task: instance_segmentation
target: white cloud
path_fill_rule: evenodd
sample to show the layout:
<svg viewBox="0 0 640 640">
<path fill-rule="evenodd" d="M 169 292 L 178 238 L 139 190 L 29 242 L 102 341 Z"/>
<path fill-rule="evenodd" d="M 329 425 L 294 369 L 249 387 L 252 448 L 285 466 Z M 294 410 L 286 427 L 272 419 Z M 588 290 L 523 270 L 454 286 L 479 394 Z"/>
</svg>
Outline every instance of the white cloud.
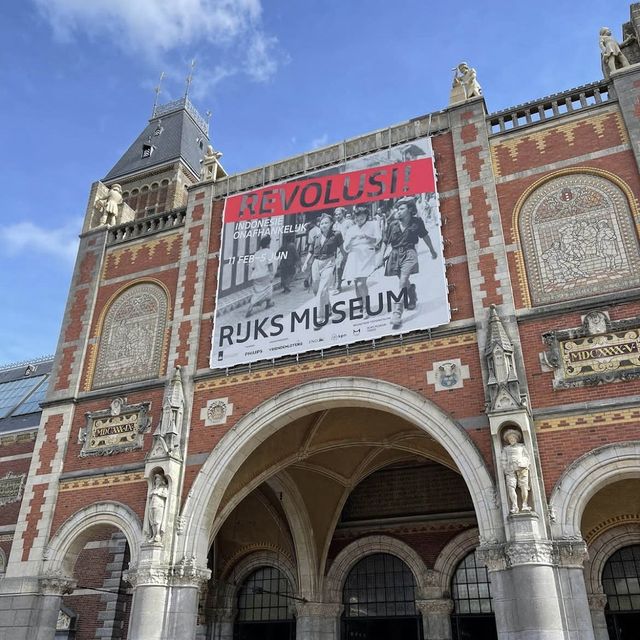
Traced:
<svg viewBox="0 0 640 640">
<path fill-rule="evenodd" d="M 20 222 L 0 228 L 0 244 L 6 253 L 12 255 L 28 256 L 34 254 L 51 256 L 69 263 L 73 263 L 75 259 L 78 245 L 78 232 L 81 227 L 82 220 L 74 220 L 62 227 L 55 229 L 47 229 L 30 222 Z"/>
<path fill-rule="evenodd" d="M 84 34 L 95 40 L 104 39 L 130 54 L 142 54 L 156 63 L 165 54 L 179 50 L 201 49 L 202 45 L 215 47 L 218 55 L 226 53 L 224 64 L 216 68 L 225 68 L 224 74 L 216 73 L 216 81 L 241 71 L 258 81 L 265 81 L 275 73 L 280 62 L 287 58 L 278 49 L 278 39 L 263 32 L 261 20 L 262 10 L 261 0 L 34 0 L 59 40 L 68 41 L 78 34 Z"/>
<path fill-rule="evenodd" d="M 328 133 L 323 133 L 322 135 L 313 139 L 310 144 L 311 149 L 314 149 L 326 146 L 328 143 Z"/>
</svg>

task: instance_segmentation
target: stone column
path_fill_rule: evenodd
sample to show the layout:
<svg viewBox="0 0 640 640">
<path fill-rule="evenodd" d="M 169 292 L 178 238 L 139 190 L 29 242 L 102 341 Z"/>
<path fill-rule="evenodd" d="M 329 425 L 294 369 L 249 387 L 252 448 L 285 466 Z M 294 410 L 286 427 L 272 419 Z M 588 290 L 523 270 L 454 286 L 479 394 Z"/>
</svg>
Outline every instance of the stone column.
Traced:
<svg viewBox="0 0 640 640">
<path fill-rule="evenodd" d="M 235 615 L 233 609 L 229 608 L 219 608 L 214 611 L 213 616 L 213 632 L 211 636 L 213 640 L 233 640 L 234 632 L 234 623 Z"/>
<path fill-rule="evenodd" d="M 422 615 L 423 623 L 424 638 L 431 640 L 452 640 L 451 614 L 454 606 L 452 599 L 440 598 L 434 598 L 436 599 L 416 600 L 416 606 Z"/>
<path fill-rule="evenodd" d="M 138 640 L 162 640 L 165 617 L 165 608 L 168 603 L 169 591 L 169 567 L 158 567 L 142 566 L 128 571 L 123 578 L 133 586 L 133 594 L 129 624 L 129 636 Z M 185 635 L 185 639 L 191 638 Z"/>
<path fill-rule="evenodd" d="M 40 583 L 41 593 L 38 619 L 35 634 L 30 637 L 36 640 L 53 640 L 55 636 L 57 622 L 63 595 L 72 593 L 77 583 L 71 577 L 60 574 L 50 574 L 40 578 Z"/>
<path fill-rule="evenodd" d="M 630 141 L 637 165 L 640 167 L 640 122 L 636 114 L 638 101 L 640 100 L 640 64 L 635 64 L 628 67 L 620 69 L 612 73 L 610 81 L 615 93 L 621 113 L 629 135 Z"/>
<path fill-rule="evenodd" d="M 340 617 L 343 609 L 343 605 L 338 603 L 305 603 L 296 604 L 297 617 L 296 618 L 296 636 L 297 640 L 335 640 L 339 639 Z"/>
<path fill-rule="evenodd" d="M 480 558 L 488 567 L 497 629 L 499 637 L 511 640 L 567 640 L 558 591 L 553 563 L 553 547 L 550 541 L 531 540 L 506 544 L 486 544 L 479 547 Z M 585 636 L 583 640 L 592 640 L 592 636 Z"/>
<path fill-rule="evenodd" d="M 595 640 L 609 640 L 609 636 L 604 612 L 607 602 L 607 598 L 604 593 L 588 594 L 588 602 Z"/>
<path fill-rule="evenodd" d="M 182 562 L 171 569 L 171 586 L 170 595 L 163 632 L 162 640 L 173 640 L 177 638 L 192 639 L 196 637 L 198 618 L 198 608 L 201 590 L 211 576 L 211 571 L 206 568 L 199 567 L 190 562 Z"/>
<path fill-rule="evenodd" d="M 555 556 L 558 564 L 558 580 L 560 601 L 568 632 L 566 637 L 570 640 L 594 640 L 594 626 L 591 619 L 589 603 L 587 596 L 584 574 L 584 561 L 587 556 L 587 549 L 584 540 L 560 540 L 554 541 Z M 604 637 L 608 638 L 608 634 Z"/>
</svg>

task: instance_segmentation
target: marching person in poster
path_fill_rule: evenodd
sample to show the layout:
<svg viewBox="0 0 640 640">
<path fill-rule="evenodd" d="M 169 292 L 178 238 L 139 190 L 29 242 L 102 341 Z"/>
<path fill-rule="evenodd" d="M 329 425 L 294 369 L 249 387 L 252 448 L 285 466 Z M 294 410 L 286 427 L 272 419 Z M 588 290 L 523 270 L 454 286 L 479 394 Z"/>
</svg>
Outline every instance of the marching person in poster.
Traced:
<svg viewBox="0 0 640 640">
<path fill-rule="evenodd" d="M 291 285 L 295 276 L 300 261 L 297 247 L 296 247 L 294 234 L 289 233 L 284 235 L 280 252 L 281 258 L 279 268 L 282 289 L 284 294 L 291 293 Z"/>
<path fill-rule="evenodd" d="M 267 235 L 260 238 L 258 251 L 256 251 L 250 264 L 250 273 L 249 277 L 252 282 L 252 293 L 247 311 L 244 317 L 250 317 L 253 312 L 255 306 L 265 301 L 265 310 L 275 306 L 272 300 L 273 292 L 273 279 L 274 275 L 273 256 L 270 246 L 271 240 L 271 236 Z"/>
<path fill-rule="evenodd" d="M 401 199 L 397 202 L 395 216 L 386 229 L 383 245 L 383 255 L 391 247 L 386 259 L 385 276 L 397 276 L 399 280 L 399 293 L 406 291 L 405 296 L 407 301 L 406 308 L 410 310 L 415 309 L 417 302 L 416 285 L 410 282 L 410 276 L 419 272 L 418 254 L 415 248 L 421 238 L 430 250 L 432 260 L 436 259 L 437 255 L 423 221 L 418 215 L 415 199 L 406 197 Z M 393 329 L 399 329 L 402 324 L 403 303 L 399 302 L 394 305 L 391 321 Z"/>
<path fill-rule="evenodd" d="M 343 243 L 342 235 L 338 232 L 333 231 L 333 220 L 329 214 L 323 213 L 319 221 L 319 227 L 320 233 L 316 235 L 310 240 L 308 254 L 303 269 L 307 268 L 308 263 L 312 260 L 311 271 L 312 288 L 315 295 L 315 318 L 314 329 L 319 329 L 326 324 L 330 310 L 330 302 L 329 293 L 334 284 L 335 278 L 336 255 Z"/>
<path fill-rule="evenodd" d="M 333 230 L 340 233 L 345 240 L 348 229 L 353 226 L 353 221 L 346 217 L 347 215 L 347 210 L 343 207 L 337 207 L 334 213 L 334 217 Z M 336 284 L 335 293 L 340 293 L 342 290 L 343 274 L 345 269 L 347 258 L 347 252 L 343 245 L 340 249 L 336 257 Z"/>
<path fill-rule="evenodd" d="M 343 276 L 345 280 L 355 282 L 356 295 L 362 302 L 363 309 L 366 309 L 366 302 L 368 293 L 367 279 L 377 267 L 376 260 L 376 247 L 381 241 L 380 229 L 376 222 L 369 219 L 370 208 L 365 205 L 356 205 L 355 210 L 355 224 L 350 226 L 345 232 L 343 247 L 348 256 Z"/>
</svg>

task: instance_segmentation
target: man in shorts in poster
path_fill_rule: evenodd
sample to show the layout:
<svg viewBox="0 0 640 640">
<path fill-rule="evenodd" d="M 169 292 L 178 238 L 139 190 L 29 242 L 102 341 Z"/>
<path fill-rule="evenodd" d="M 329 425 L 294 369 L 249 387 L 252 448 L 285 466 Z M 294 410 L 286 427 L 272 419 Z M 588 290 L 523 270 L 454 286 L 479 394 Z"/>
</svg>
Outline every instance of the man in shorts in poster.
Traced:
<svg viewBox="0 0 640 640">
<path fill-rule="evenodd" d="M 436 259 L 437 255 L 423 221 L 418 215 L 415 199 L 411 198 L 403 198 L 397 202 L 394 217 L 385 230 L 383 248 L 386 263 L 385 270 L 385 276 L 397 276 L 399 281 L 399 293 L 405 293 L 406 307 L 410 311 L 416 308 L 417 300 L 416 286 L 410 280 L 410 276 L 419 272 L 418 254 L 415 248 L 421 238 L 430 251 L 432 259 Z M 402 322 L 403 302 L 395 302 L 391 320 L 392 329 L 400 329 Z"/>
</svg>

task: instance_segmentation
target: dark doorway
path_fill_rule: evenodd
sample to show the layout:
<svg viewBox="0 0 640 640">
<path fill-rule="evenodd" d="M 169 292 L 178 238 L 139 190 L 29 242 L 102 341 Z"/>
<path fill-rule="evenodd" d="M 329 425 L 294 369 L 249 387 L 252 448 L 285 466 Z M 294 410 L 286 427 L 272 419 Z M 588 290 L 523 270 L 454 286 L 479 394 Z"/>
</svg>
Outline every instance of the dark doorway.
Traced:
<svg viewBox="0 0 640 640">
<path fill-rule="evenodd" d="M 607 598 L 607 604 L 605 612 L 610 640 L 634 640 L 639 637 L 640 621 L 640 545 L 633 545 L 620 549 L 612 554 L 605 564 L 602 575 L 602 585 Z"/>
<path fill-rule="evenodd" d="M 353 619 L 343 619 L 342 640 L 422 640 L 422 619 L 418 616 L 408 617 Z"/>
<path fill-rule="evenodd" d="M 452 579 L 451 590 L 454 603 L 454 611 L 451 617 L 453 640 L 497 640 L 497 633 L 491 598 L 489 577 L 486 567 L 478 563 L 475 551 L 466 556 L 459 564 Z"/>
<path fill-rule="evenodd" d="M 403 561 L 393 555 L 379 553 L 367 556 L 354 565 L 349 574 L 343 588 L 344 617 L 342 623 L 342 640 L 422 640 L 422 620 L 416 609 L 415 602 L 415 580 L 411 571 Z"/>
<path fill-rule="evenodd" d="M 248 576 L 243 583 L 238 593 L 237 604 L 238 613 L 234 627 L 234 640 L 295 640 L 295 620 L 292 613 L 293 594 L 290 583 L 284 575 L 276 568 L 266 566 L 258 569 Z"/>
</svg>

